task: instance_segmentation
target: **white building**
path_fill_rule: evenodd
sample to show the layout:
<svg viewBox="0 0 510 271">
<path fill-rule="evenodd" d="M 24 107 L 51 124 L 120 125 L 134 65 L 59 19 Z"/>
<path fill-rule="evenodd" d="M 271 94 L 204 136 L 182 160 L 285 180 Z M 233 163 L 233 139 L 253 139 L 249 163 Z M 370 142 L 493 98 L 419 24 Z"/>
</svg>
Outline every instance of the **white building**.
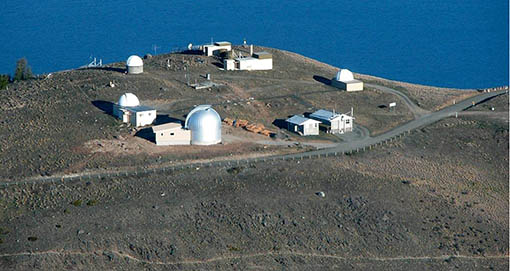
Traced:
<svg viewBox="0 0 510 271">
<path fill-rule="evenodd" d="M 327 132 L 335 134 L 338 133 L 342 134 L 346 132 L 352 132 L 354 119 L 353 117 L 346 114 L 340 114 L 333 112 L 321 109 L 309 115 L 310 118 L 319 121 L 328 127 Z M 352 116 L 352 110 L 351 113 Z"/>
<path fill-rule="evenodd" d="M 321 122 L 319 121 L 303 117 L 304 116 L 295 115 L 290 118 L 286 120 L 288 126 L 288 130 L 299 134 L 302 136 L 315 135 L 319 135 L 319 125 Z"/>
<path fill-rule="evenodd" d="M 125 93 L 119 98 L 118 103 L 113 105 L 113 114 L 120 119 L 125 123 L 130 123 L 136 127 L 148 125 L 153 123 L 156 118 L 156 110 L 150 107 L 141 105 L 138 99 L 134 94 L 130 93 Z"/>
<path fill-rule="evenodd" d="M 191 145 L 191 131 L 183 128 L 180 123 L 167 123 L 161 125 L 153 126 L 152 128 L 155 138 L 156 145 Z"/>
<path fill-rule="evenodd" d="M 331 80 L 331 85 L 344 90 L 349 91 L 359 91 L 363 90 L 363 82 L 359 80 L 354 79 L 353 73 L 347 69 L 342 69 L 337 73 L 336 77 Z"/>
<path fill-rule="evenodd" d="M 212 44 L 207 45 L 203 45 L 202 50 L 203 48 L 203 54 L 207 56 L 210 56 L 217 55 L 220 53 L 225 51 L 228 52 L 232 50 L 232 46 L 230 42 L 224 41 L 220 42 L 216 42 Z"/>
<path fill-rule="evenodd" d="M 227 70 L 235 70 L 235 63 L 236 63 L 234 59 L 224 59 L 224 69 Z"/>
<path fill-rule="evenodd" d="M 126 66 L 128 74 L 138 74 L 143 73 L 143 61 L 139 56 L 133 55 L 129 57 L 126 62 Z"/>
<path fill-rule="evenodd" d="M 267 52 L 257 52 L 252 54 L 252 56 L 248 57 L 241 57 L 233 59 L 224 59 L 224 69 L 227 70 L 272 70 L 273 66 L 273 62 L 272 55 Z"/>
</svg>

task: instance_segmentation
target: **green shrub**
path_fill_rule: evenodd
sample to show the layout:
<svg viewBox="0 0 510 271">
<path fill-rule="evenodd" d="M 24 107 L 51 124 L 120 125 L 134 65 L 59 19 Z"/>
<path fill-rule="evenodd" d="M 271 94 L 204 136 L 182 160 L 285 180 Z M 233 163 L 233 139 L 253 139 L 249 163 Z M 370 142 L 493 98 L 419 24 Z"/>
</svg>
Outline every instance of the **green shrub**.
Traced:
<svg viewBox="0 0 510 271">
<path fill-rule="evenodd" d="M 82 202 L 83 201 L 79 199 L 74 201 L 73 200 L 72 205 L 79 207 L 77 206 L 81 206 Z"/>
<path fill-rule="evenodd" d="M 5 89 L 10 82 L 10 76 L 5 74 L 1 74 L 0 77 L 0 90 Z"/>
<path fill-rule="evenodd" d="M 93 206 L 97 204 L 97 200 L 90 200 L 87 202 L 87 206 Z"/>
<path fill-rule="evenodd" d="M 27 59 L 23 57 L 24 58 L 19 59 L 16 64 L 16 69 L 15 69 L 13 81 L 17 81 L 30 79 L 33 77 L 31 69 L 29 65 L 28 64 Z"/>
</svg>

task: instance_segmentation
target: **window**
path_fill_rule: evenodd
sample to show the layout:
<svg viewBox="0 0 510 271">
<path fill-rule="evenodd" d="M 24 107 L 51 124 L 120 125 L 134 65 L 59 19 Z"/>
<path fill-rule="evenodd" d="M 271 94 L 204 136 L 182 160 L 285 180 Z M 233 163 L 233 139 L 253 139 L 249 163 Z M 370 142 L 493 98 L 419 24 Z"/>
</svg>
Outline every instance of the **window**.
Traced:
<svg viewBox="0 0 510 271">
<path fill-rule="evenodd" d="M 148 116 L 151 116 L 151 113 L 148 113 Z"/>
<path fill-rule="evenodd" d="M 350 120 L 346 120 L 346 124 L 349 124 L 350 122 Z"/>
<path fill-rule="evenodd" d="M 314 126 L 315 128 L 318 127 L 318 123 L 315 123 Z"/>
<path fill-rule="evenodd" d="M 173 131 L 172 133 L 170 133 L 171 136 L 175 136 L 174 135 Z"/>
<path fill-rule="evenodd" d="M 161 133 L 161 136 L 163 136 L 163 133 Z"/>
<path fill-rule="evenodd" d="M 142 117 L 143 117 L 143 113 L 140 113 L 139 116 Z"/>
</svg>

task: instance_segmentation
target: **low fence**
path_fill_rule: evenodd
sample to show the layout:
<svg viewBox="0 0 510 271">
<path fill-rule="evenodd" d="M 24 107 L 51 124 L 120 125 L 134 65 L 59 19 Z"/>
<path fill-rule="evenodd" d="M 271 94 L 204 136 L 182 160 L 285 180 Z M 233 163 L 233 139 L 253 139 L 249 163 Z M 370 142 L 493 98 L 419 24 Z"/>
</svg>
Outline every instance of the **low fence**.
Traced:
<svg viewBox="0 0 510 271">
<path fill-rule="evenodd" d="M 229 160 L 205 162 L 198 162 L 150 168 L 142 168 L 129 170 L 94 173 L 83 173 L 78 175 L 66 176 L 41 177 L 18 181 L 14 180 L 1 182 L 0 186 L 7 187 L 13 185 L 20 185 L 38 183 L 50 183 L 54 184 L 66 182 L 79 181 L 88 181 L 100 179 L 107 179 L 124 177 L 143 176 L 150 176 L 151 174 L 170 173 L 175 171 L 200 168 L 221 167 L 236 167 L 256 163 L 265 162 L 263 163 L 282 161 L 295 161 L 309 159 L 315 159 L 327 157 L 336 157 L 346 155 L 351 155 L 373 149 L 379 146 L 390 143 L 401 138 L 406 135 L 410 135 L 411 131 L 407 131 L 371 144 L 341 151 L 333 149 L 327 149 L 310 152 L 290 154 L 285 155 L 260 157 L 244 159 Z"/>
<path fill-rule="evenodd" d="M 479 92 L 491 92 L 505 90 L 508 92 L 509 88 L 509 86 L 501 86 L 497 87 L 481 89 L 478 89 Z"/>
</svg>

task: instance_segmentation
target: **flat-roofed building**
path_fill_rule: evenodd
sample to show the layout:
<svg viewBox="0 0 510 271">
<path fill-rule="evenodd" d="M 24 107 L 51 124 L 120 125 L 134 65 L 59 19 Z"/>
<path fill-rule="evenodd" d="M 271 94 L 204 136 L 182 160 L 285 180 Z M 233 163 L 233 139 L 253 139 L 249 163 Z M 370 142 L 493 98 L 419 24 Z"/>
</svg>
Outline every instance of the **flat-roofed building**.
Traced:
<svg viewBox="0 0 510 271">
<path fill-rule="evenodd" d="M 340 114 L 330 111 L 321 109 L 309 115 L 310 118 L 319 121 L 326 126 L 327 132 L 335 134 L 337 133 L 342 134 L 346 132 L 352 132 L 353 128 L 353 124 L 354 118 L 346 114 Z"/>
<path fill-rule="evenodd" d="M 347 69 L 342 69 L 337 73 L 336 77 L 331 80 L 331 85 L 344 90 L 349 91 L 359 91 L 363 90 L 363 82 L 359 80 L 354 79 L 353 73 Z"/>
<path fill-rule="evenodd" d="M 273 66 L 273 62 L 272 55 L 267 52 L 255 52 L 252 56 L 248 57 L 241 57 L 235 59 L 235 69 L 240 70 L 272 70 Z"/>
<path fill-rule="evenodd" d="M 288 126 L 288 130 L 299 134 L 303 136 L 314 135 L 319 135 L 319 127 L 320 121 L 315 120 L 303 117 L 304 116 L 295 115 L 290 118 L 286 120 Z"/>
<path fill-rule="evenodd" d="M 113 115 L 120 119 L 125 123 L 130 123 L 136 127 L 148 125 L 153 123 L 157 116 L 156 110 L 153 108 L 147 106 L 141 105 L 138 99 L 134 94 L 130 93 L 125 93 L 119 98 L 118 103 L 113 105 Z"/>
<path fill-rule="evenodd" d="M 187 129 L 184 129 L 180 123 L 167 123 L 161 125 L 153 126 L 152 129 L 155 136 L 156 145 L 191 145 L 191 131 Z"/>
<path fill-rule="evenodd" d="M 203 46 L 203 54 L 207 56 L 219 55 L 222 52 L 228 52 L 232 50 L 232 46 L 230 42 L 224 41 L 220 41 L 222 42 L 216 42 L 212 44 L 204 45 Z"/>
<path fill-rule="evenodd" d="M 252 56 L 255 58 L 260 59 L 272 59 L 272 54 L 268 52 L 264 51 L 260 52 L 254 52 Z"/>
</svg>

